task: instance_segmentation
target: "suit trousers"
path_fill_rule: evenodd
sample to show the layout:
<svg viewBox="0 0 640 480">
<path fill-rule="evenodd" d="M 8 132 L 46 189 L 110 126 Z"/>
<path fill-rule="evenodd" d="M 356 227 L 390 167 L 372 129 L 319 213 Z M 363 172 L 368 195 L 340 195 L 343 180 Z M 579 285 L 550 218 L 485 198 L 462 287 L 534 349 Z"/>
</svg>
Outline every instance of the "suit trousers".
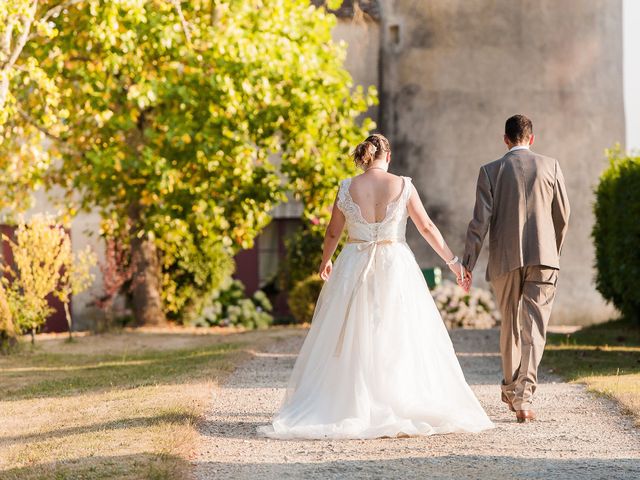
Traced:
<svg viewBox="0 0 640 480">
<path fill-rule="evenodd" d="M 516 410 L 527 410 L 531 408 L 532 399 L 537 385 L 537 370 L 543 355 L 546 339 L 546 332 L 555 296 L 558 273 L 558 269 L 538 265 L 522 267 L 507 273 L 491 281 L 502 317 L 500 341 L 503 375 L 502 390 L 512 403 Z"/>
</svg>

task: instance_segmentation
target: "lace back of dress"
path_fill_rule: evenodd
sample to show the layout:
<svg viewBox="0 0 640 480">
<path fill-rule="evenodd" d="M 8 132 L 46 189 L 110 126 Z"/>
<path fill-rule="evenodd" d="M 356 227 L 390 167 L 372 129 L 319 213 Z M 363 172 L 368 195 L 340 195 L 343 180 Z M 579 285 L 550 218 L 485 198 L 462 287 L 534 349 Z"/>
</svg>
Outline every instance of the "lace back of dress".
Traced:
<svg viewBox="0 0 640 480">
<path fill-rule="evenodd" d="M 344 214 L 348 222 L 354 222 L 372 225 L 387 223 L 394 219 L 398 219 L 402 220 L 402 216 L 397 215 L 406 213 L 407 204 L 411 191 L 411 178 L 402 176 L 403 182 L 402 190 L 397 199 L 393 200 L 388 204 L 385 217 L 379 222 L 369 222 L 364 218 L 358 205 L 351 196 L 349 191 L 352 178 L 348 178 L 342 181 L 339 188 L 338 197 L 338 207 Z"/>
<path fill-rule="evenodd" d="M 347 178 L 340 183 L 338 198 L 338 207 L 343 213 L 348 222 L 352 222 L 357 220 L 359 211 L 359 207 L 353 201 L 349 193 L 349 190 L 351 182 L 351 178 Z"/>
</svg>

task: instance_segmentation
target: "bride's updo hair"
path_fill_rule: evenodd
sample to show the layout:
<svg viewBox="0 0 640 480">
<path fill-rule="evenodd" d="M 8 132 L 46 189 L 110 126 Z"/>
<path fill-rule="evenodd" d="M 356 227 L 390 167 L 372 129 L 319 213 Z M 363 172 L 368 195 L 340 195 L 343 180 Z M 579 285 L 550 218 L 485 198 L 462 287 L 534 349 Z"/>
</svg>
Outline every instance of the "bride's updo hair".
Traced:
<svg viewBox="0 0 640 480">
<path fill-rule="evenodd" d="M 390 152 L 390 145 L 388 139 L 382 135 L 377 133 L 370 136 L 356 147 L 352 154 L 356 166 L 365 169 L 375 160 L 380 158 L 384 158 L 387 152 Z"/>
</svg>

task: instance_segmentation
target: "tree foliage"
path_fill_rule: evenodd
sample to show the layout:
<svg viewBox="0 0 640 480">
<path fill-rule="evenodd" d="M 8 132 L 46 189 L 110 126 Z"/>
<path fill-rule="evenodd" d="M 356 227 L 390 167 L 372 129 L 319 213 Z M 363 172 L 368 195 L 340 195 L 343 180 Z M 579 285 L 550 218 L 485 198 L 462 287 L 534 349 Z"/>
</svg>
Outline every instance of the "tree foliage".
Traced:
<svg viewBox="0 0 640 480">
<path fill-rule="evenodd" d="M 76 294 L 86 289 L 92 281 L 90 270 L 96 259 L 90 250 L 86 250 L 73 255 L 70 236 L 63 226 L 56 222 L 53 217 L 45 215 L 36 215 L 29 222 L 21 221 L 15 232 L 15 241 L 5 236 L 4 240 L 10 243 L 15 267 L 4 267 L 7 275 L 3 276 L 2 281 L 7 292 L 8 306 L 18 330 L 22 332 L 30 331 L 34 333 L 46 320 L 52 311 L 47 298 L 53 294 L 63 302 L 68 322 L 71 329 L 71 319 L 68 307 L 72 294 Z"/>
<path fill-rule="evenodd" d="M 7 217 L 32 206 L 32 191 L 42 184 L 43 178 L 51 163 L 53 152 L 43 147 L 46 130 L 50 136 L 55 137 L 64 129 L 62 122 L 68 112 L 58 108 L 61 93 L 52 79 L 40 66 L 37 59 L 23 53 L 24 48 L 37 37 L 42 41 L 48 41 L 56 36 L 49 19 L 60 12 L 65 2 L 58 3 L 34 0 L 3 0 L 0 4 L 0 172 L 0 209 Z M 13 323 L 4 288 L 0 282 L 0 342 L 13 341 L 17 328 Z"/>
<path fill-rule="evenodd" d="M 89 288 L 92 284 L 95 278 L 90 269 L 97 264 L 97 258 L 95 254 L 88 245 L 82 250 L 74 254 L 71 250 L 71 240 L 68 233 L 64 241 L 69 243 L 69 248 L 63 259 L 63 265 L 60 274 L 60 279 L 54 294 L 62 303 L 64 308 L 68 329 L 69 339 L 72 339 L 73 325 L 73 321 L 70 309 L 70 304 L 73 296 L 80 294 Z"/>
<path fill-rule="evenodd" d="M 24 52 L 34 41 L 51 42 L 57 34 L 50 19 L 62 11 L 62 5 L 69 2 L 55 2 L 32 0 L 3 0 L 0 4 L 0 170 L 4 173 L 0 178 L 0 208 L 9 213 L 24 210 L 31 206 L 31 192 L 42 183 L 43 177 L 51 164 L 53 151 L 43 147 L 47 131 L 51 137 L 57 137 L 65 128 L 63 121 L 69 112 L 60 105 L 62 93 L 51 73 L 44 70 L 38 59 Z"/>
<path fill-rule="evenodd" d="M 345 159 L 350 147 L 373 127 L 369 120 L 359 127 L 355 119 L 375 101 L 375 94 L 355 87 L 342 65 L 346 49 L 330 40 L 335 17 L 309 5 L 307 0 L 198 0 L 183 2 L 160 0 L 89 0 L 72 2 L 50 18 L 36 40 L 25 45 L 26 61 L 34 62 L 44 77 L 54 82 L 56 112 L 63 121 L 51 137 L 63 158 L 48 179 L 81 196 L 81 207 L 100 210 L 132 244 L 137 273 L 149 287 L 143 295 L 152 296 L 157 276 L 165 308 L 176 315 L 197 291 L 212 291 L 230 271 L 229 256 L 239 249 L 251 247 L 254 237 L 270 220 L 269 212 L 290 191 L 305 204 L 305 217 L 322 226 L 327 218 L 338 180 L 354 168 Z M 40 132 L 48 130 L 47 106 L 30 99 L 31 90 L 21 89 L 15 100 L 25 103 L 25 115 Z M 157 272 L 151 257 L 161 258 Z"/>
<path fill-rule="evenodd" d="M 289 291 L 294 288 L 297 283 L 304 280 L 311 275 L 317 272 L 322 259 L 322 252 L 324 236 L 324 232 L 320 229 L 316 228 L 303 227 L 293 234 L 286 242 L 286 256 L 280 267 L 278 274 L 278 286 L 280 290 Z"/>
<path fill-rule="evenodd" d="M 316 274 L 312 274 L 305 279 L 297 283 L 289 295 L 288 302 L 291 312 L 297 323 L 307 323 L 312 321 L 318 299 L 325 282 Z"/>
<path fill-rule="evenodd" d="M 596 190 L 596 201 L 594 207 L 595 221 L 592 233 L 596 252 L 596 287 L 606 300 L 610 301 L 626 317 L 640 321 L 640 252 L 637 247 L 640 242 L 640 180 L 640 156 L 625 155 L 618 147 L 608 152 L 610 163 L 608 169 L 603 172 Z"/>
</svg>

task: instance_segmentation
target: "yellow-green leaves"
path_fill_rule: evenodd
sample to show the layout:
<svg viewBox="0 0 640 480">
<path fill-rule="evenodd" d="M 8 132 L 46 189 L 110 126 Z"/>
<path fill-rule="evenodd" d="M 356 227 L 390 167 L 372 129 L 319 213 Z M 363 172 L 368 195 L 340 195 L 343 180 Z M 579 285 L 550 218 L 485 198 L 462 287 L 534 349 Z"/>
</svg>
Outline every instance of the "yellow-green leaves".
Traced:
<svg viewBox="0 0 640 480">
<path fill-rule="evenodd" d="M 55 11 L 55 2 L 31 0 L 3 0 L 0 4 L 0 171 L 8 173 L 0 178 L 0 208 L 10 212 L 24 210 L 31 206 L 31 191 L 38 187 L 50 164 L 49 154 L 42 151 L 47 136 L 56 137 L 64 130 L 63 121 L 68 111 L 59 109 L 61 95 L 54 78 L 40 66 L 39 60 L 27 53 L 34 42 L 48 43 L 58 34 L 55 25 L 49 20 Z"/>
<path fill-rule="evenodd" d="M 63 226 L 50 215 L 36 215 L 28 222 L 21 220 L 15 232 L 15 241 L 5 237 L 10 244 L 14 262 L 14 268 L 5 267 L 7 275 L 2 278 L 7 296 L 8 304 L 17 328 L 23 331 L 35 329 L 45 321 L 51 311 L 47 297 L 53 293 L 65 304 L 69 303 L 73 294 L 79 293 L 87 288 L 94 279 L 89 269 L 96 263 L 95 255 L 88 248 L 74 255 L 72 251 L 70 237 Z"/>
<path fill-rule="evenodd" d="M 45 79 L 53 79 L 52 88 L 63 95 L 53 95 L 50 106 L 40 105 L 23 86 L 21 94 L 34 118 L 44 118 L 53 111 L 58 117 L 57 144 L 62 160 L 58 168 L 50 169 L 50 179 L 81 195 L 83 207 L 100 210 L 105 218 L 117 218 L 123 235 L 135 235 L 138 231 L 153 232 L 162 257 L 165 300 L 170 311 L 179 312 L 195 292 L 213 289 L 230 270 L 229 257 L 240 249 L 251 247 L 257 234 L 270 222 L 269 212 L 292 191 L 304 202 L 306 218 L 313 218 L 319 229 L 326 218 L 340 178 L 354 172 L 348 149 L 367 134 L 371 121 L 359 126 L 356 120 L 376 100 L 373 94 L 350 88 L 352 79 L 342 64 L 345 48 L 330 41 L 335 17 L 311 6 L 307 0 L 197 0 L 177 3 L 172 0 L 84 0 L 48 19 L 46 37 L 56 32 L 48 41 L 30 43 L 25 53 L 44 74 L 37 90 L 48 88 Z"/>
</svg>

